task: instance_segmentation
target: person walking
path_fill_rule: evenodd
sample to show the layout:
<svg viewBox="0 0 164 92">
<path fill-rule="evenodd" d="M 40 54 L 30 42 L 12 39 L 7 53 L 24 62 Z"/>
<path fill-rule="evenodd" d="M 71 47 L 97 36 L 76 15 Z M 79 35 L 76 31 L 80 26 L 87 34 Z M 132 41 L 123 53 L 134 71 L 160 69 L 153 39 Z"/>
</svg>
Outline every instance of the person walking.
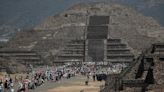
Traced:
<svg viewBox="0 0 164 92">
<path fill-rule="evenodd" d="M 12 79 L 10 78 L 9 86 L 9 90 L 10 92 L 14 92 L 14 84 Z"/>
<path fill-rule="evenodd" d="M 93 81 L 95 81 L 96 77 L 95 71 L 93 74 Z"/>
<path fill-rule="evenodd" d="M 3 83 L 1 79 L 0 84 L 0 92 L 3 92 Z"/>
<path fill-rule="evenodd" d="M 4 92 L 8 92 L 9 88 L 9 81 L 7 79 L 4 83 Z"/>
<path fill-rule="evenodd" d="M 10 92 L 15 92 L 14 89 L 13 85 L 11 88 L 10 86 Z"/>
<path fill-rule="evenodd" d="M 20 92 L 23 91 L 23 85 L 21 81 L 19 81 L 18 84 L 18 91 L 16 92 Z"/>
</svg>

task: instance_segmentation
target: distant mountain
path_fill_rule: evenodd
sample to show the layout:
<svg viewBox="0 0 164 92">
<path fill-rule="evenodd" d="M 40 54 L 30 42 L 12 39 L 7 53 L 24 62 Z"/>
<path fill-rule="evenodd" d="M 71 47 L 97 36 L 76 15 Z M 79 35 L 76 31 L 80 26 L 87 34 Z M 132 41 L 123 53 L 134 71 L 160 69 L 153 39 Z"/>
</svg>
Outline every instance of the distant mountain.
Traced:
<svg viewBox="0 0 164 92">
<path fill-rule="evenodd" d="M 156 8 L 161 6 L 164 5 L 164 0 L 136 0 L 138 1 L 135 5 L 135 7 L 139 10 L 143 11 L 144 10 L 148 10 L 152 8 Z M 161 12 L 160 10 L 159 12 Z M 151 15 L 150 14 L 150 16 L 151 16 Z"/>
<path fill-rule="evenodd" d="M 9 39 L 15 35 L 15 33 L 18 33 L 16 32 L 21 31 L 17 28 L 12 26 L 5 25 L 1 25 L 3 26 L 0 26 L 0 41 L 5 42 L 9 40 L 7 39 Z"/>
</svg>

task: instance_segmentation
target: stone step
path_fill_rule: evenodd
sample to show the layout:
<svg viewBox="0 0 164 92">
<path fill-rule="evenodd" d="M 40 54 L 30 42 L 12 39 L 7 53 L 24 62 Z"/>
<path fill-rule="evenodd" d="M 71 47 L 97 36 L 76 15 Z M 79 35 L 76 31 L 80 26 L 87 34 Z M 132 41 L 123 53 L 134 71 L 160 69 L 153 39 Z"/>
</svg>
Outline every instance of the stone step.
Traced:
<svg viewBox="0 0 164 92">
<path fill-rule="evenodd" d="M 124 78 L 123 83 L 123 85 L 129 85 L 134 86 L 138 84 L 144 84 L 145 82 L 145 80 L 141 79 L 127 79 L 125 80 Z"/>
<path fill-rule="evenodd" d="M 89 34 L 87 35 L 87 39 L 105 39 L 106 38 L 104 35 L 105 35 L 106 33 L 102 34 L 97 33 L 97 34 Z M 97 35 L 98 34 L 98 35 Z"/>
<path fill-rule="evenodd" d="M 63 52 L 60 54 L 84 54 L 84 52 Z"/>
<path fill-rule="evenodd" d="M 107 43 L 121 43 L 121 39 L 107 39 Z"/>
<path fill-rule="evenodd" d="M 107 54 L 107 56 L 115 56 L 113 57 L 122 56 L 135 56 L 133 54 L 129 53 L 127 54 Z"/>
<path fill-rule="evenodd" d="M 83 53 L 84 49 L 83 48 L 79 49 L 78 48 L 76 49 L 70 48 L 72 49 L 70 49 L 67 48 L 61 51 L 82 51 Z"/>
<path fill-rule="evenodd" d="M 107 56 L 107 59 L 133 59 L 135 57 L 133 56 Z"/>
<path fill-rule="evenodd" d="M 82 42 L 86 40 L 80 39 L 76 38 L 78 39 L 73 39 L 69 42 Z"/>
<path fill-rule="evenodd" d="M 2 49 L 1 48 L 0 53 L 36 53 L 33 51 L 26 50 L 22 50 L 10 49 Z"/>
<path fill-rule="evenodd" d="M 107 37 L 108 30 L 108 26 L 88 26 L 87 29 L 87 39 L 106 39 Z"/>
<path fill-rule="evenodd" d="M 86 41 L 82 40 L 72 40 L 66 43 L 73 44 L 82 44 Z"/>
<path fill-rule="evenodd" d="M 106 49 L 115 48 L 127 48 L 127 46 L 126 45 L 122 46 L 124 45 L 111 45 L 106 47 L 108 48 Z"/>
<path fill-rule="evenodd" d="M 0 54 L 37 54 L 34 52 L 27 52 L 23 51 L 25 52 L 19 51 L 0 51 Z"/>
<path fill-rule="evenodd" d="M 110 50 L 115 50 L 113 51 L 120 50 L 130 50 L 127 48 L 107 48 L 108 52 Z"/>
<path fill-rule="evenodd" d="M 156 48 L 164 48 L 164 45 L 158 45 L 156 46 L 154 47 Z"/>
<path fill-rule="evenodd" d="M 68 47 L 70 48 L 66 47 L 66 49 L 73 49 L 71 50 L 76 49 L 84 49 L 84 47 Z M 63 48 L 63 50 L 64 50 L 64 49 Z"/>
<path fill-rule="evenodd" d="M 119 43 L 115 42 L 117 43 L 107 43 L 107 46 L 125 46 L 127 44 Z"/>
<path fill-rule="evenodd" d="M 17 61 L 18 60 L 42 60 L 38 57 L 15 57 Z"/>
<path fill-rule="evenodd" d="M 156 43 L 152 45 L 156 47 L 157 46 L 162 46 L 163 48 L 164 44 L 164 43 Z"/>
<path fill-rule="evenodd" d="M 0 56 L 21 56 L 19 57 L 27 56 L 28 57 L 33 56 L 31 57 L 39 56 L 35 53 L 31 54 L 30 52 L 30 54 L 26 53 L 27 54 L 23 53 L 25 54 L 17 53 L 12 54 L 14 53 L 9 54 L 11 53 L 9 53 L 5 54 L 7 53 L 2 53 L 4 54 L 0 53 Z"/>
<path fill-rule="evenodd" d="M 109 24 L 109 16 L 90 16 L 89 19 L 89 25 L 100 25 Z"/>
<path fill-rule="evenodd" d="M 130 54 L 132 52 L 128 51 L 108 51 L 107 54 Z"/>
<path fill-rule="evenodd" d="M 155 52 L 164 52 L 164 48 L 157 48 L 156 47 Z"/>
<path fill-rule="evenodd" d="M 108 62 L 115 63 L 129 63 L 133 62 L 133 59 L 107 59 Z"/>
<path fill-rule="evenodd" d="M 107 51 L 131 51 L 127 48 L 121 48 L 109 49 L 108 47 Z"/>
<path fill-rule="evenodd" d="M 57 56 L 59 57 L 55 60 L 68 60 L 73 59 L 71 60 L 78 59 L 83 60 L 85 58 L 82 56 L 67 56 L 69 57 L 63 56 Z"/>
<path fill-rule="evenodd" d="M 84 46 L 84 44 L 70 44 L 66 45 L 70 47 L 71 46 Z"/>
<path fill-rule="evenodd" d="M 74 59 L 70 60 L 68 59 L 64 60 L 65 59 L 61 60 L 56 60 L 53 62 L 82 62 L 83 60 L 78 59 Z"/>
<path fill-rule="evenodd" d="M 63 54 L 58 57 L 83 57 L 85 55 L 81 54 Z"/>
<path fill-rule="evenodd" d="M 114 49 L 109 49 L 111 50 L 107 50 L 107 53 L 130 53 L 130 50 L 128 49 L 124 49 L 120 50 L 116 49 L 118 50 Z"/>
</svg>

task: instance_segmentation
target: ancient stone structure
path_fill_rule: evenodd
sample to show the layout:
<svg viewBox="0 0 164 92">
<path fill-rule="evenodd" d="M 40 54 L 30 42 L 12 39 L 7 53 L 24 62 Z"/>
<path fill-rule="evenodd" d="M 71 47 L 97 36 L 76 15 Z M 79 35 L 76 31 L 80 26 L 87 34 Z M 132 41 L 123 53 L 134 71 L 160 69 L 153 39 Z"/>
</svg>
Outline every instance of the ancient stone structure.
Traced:
<svg viewBox="0 0 164 92">
<path fill-rule="evenodd" d="M 42 65 L 43 64 L 43 60 L 41 59 L 40 55 L 33 51 L 23 50 L 9 49 L 1 49 L 0 52 L 0 57 L 5 58 L 11 58 L 20 63 L 24 65 L 30 65 L 28 64 L 37 65 Z"/>
<path fill-rule="evenodd" d="M 111 39 L 109 31 L 110 33 L 109 27 L 110 17 L 101 15 L 100 16 L 96 15 L 92 15 L 94 16 L 89 16 L 87 22 L 88 25 L 86 27 L 84 31 L 84 39 L 71 40 L 71 41 L 67 43 L 66 47 L 62 50 L 56 58 L 54 62 L 55 63 L 61 63 L 74 62 L 78 63 L 87 62 L 91 62 L 100 63 L 100 62 L 107 65 L 110 64 L 124 64 L 128 66 L 134 60 L 134 56 L 131 52 L 129 48 L 128 49 L 127 44 L 123 43 L 120 38 L 112 38 Z"/>
<path fill-rule="evenodd" d="M 105 84 L 104 89 L 101 90 L 101 92 L 115 92 L 119 91 L 124 92 L 145 92 L 149 91 L 162 92 L 163 90 L 162 85 L 164 85 L 163 78 L 163 66 L 164 66 L 162 62 L 163 60 L 163 56 L 164 50 L 163 52 L 164 44 L 162 43 L 156 43 L 151 46 L 151 47 L 144 51 L 143 52 L 130 66 L 125 69 L 119 74 L 117 76 L 113 77 L 110 75 L 108 75 L 108 79 L 107 79 Z"/>
<path fill-rule="evenodd" d="M 108 39 L 107 42 L 107 61 L 108 61 L 114 64 L 121 63 L 123 63 L 127 65 L 131 63 L 133 61 L 134 57 L 135 56 L 131 53 L 130 49 L 128 49 L 127 45 L 121 42 L 121 39 Z"/>
<path fill-rule="evenodd" d="M 85 53 L 84 55 L 85 49 L 84 45 L 85 46 L 84 44 L 86 42 L 83 40 L 73 40 L 69 42 L 68 42 L 65 48 L 62 50 L 61 51 L 57 57 L 55 59 L 54 63 L 57 64 L 61 64 L 69 62 L 70 63 L 79 63 L 83 61 L 84 61 L 84 59 L 85 55 L 84 57 Z"/>
</svg>

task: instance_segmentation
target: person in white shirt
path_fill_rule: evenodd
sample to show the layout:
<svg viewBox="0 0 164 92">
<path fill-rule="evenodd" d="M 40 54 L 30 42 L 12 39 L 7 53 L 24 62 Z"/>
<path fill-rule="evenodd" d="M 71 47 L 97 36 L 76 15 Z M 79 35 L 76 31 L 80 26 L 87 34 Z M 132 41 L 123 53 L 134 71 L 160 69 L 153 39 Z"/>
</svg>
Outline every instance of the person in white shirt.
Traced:
<svg viewBox="0 0 164 92">
<path fill-rule="evenodd" d="M 10 87 L 10 92 L 14 92 L 14 87 L 13 89 L 14 85 L 14 84 L 11 80 Z"/>
<path fill-rule="evenodd" d="M 10 92 L 15 92 L 13 87 L 11 87 L 10 90 Z"/>
<path fill-rule="evenodd" d="M 18 92 L 21 92 L 22 88 L 23 90 L 23 85 L 19 80 L 18 85 Z"/>
</svg>

